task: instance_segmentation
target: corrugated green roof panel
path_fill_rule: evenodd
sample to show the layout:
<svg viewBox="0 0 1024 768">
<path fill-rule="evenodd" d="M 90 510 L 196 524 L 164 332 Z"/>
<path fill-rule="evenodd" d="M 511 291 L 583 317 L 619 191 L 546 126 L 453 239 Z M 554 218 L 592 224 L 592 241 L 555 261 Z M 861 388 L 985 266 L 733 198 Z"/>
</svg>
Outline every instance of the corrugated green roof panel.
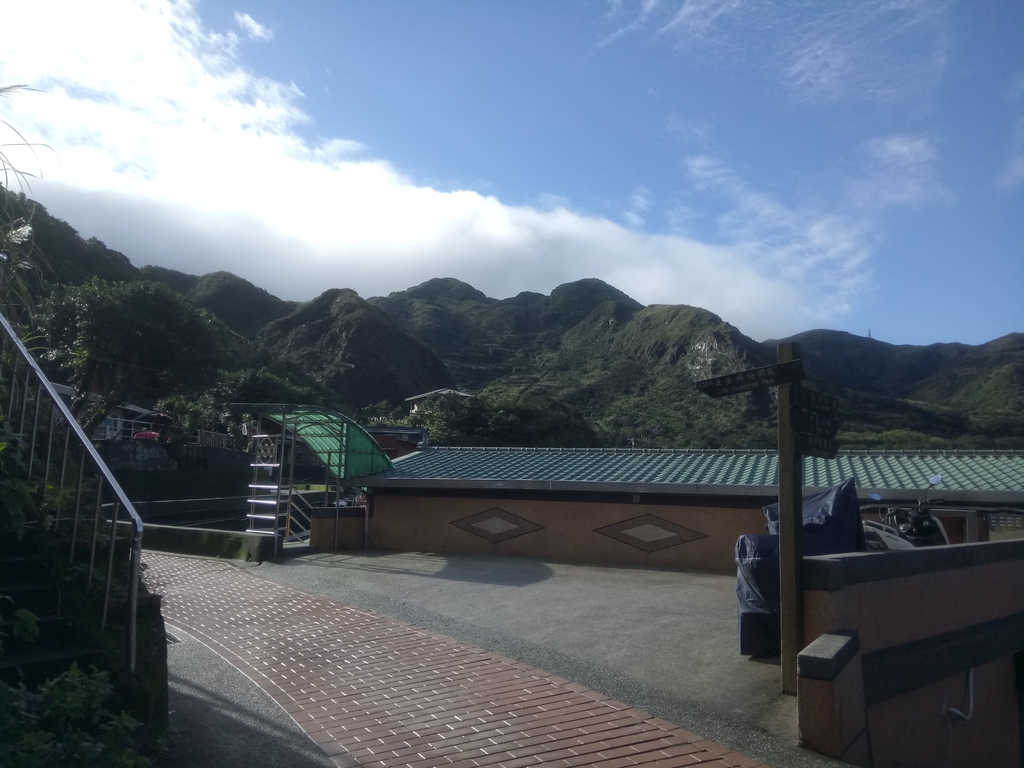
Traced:
<svg viewBox="0 0 1024 768">
<path fill-rule="evenodd" d="M 361 479 L 365 484 L 374 485 L 376 480 L 397 481 L 474 481 L 556 483 L 647 484 L 766 487 L 776 486 L 778 465 L 775 451 L 753 450 L 534 449 L 526 448 L 453 448 L 435 447 L 402 458 L 391 470 Z M 943 476 L 940 491 L 981 491 L 1024 492 L 1024 452 L 1003 451 L 973 452 L 850 451 L 841 453 L 834 459 L 804 458 L 804 486 L 826 488 L 852 476 L 860 489 L 916 490 L 926 487 L 928 477 L 937 473 Z"/>
<path fill-rule="evenodd" d="M 341 414 L 312 406 L 295 406 L 285 413 L 276 413 L 265 411 L 262 415 L 294 431 L 305 444 L 329 467 L 332 474 L 339 479 L 346 479 L 368 475 L 391 469 L 394 465 L 373 438 L 357 424 Z"/>
</svg>

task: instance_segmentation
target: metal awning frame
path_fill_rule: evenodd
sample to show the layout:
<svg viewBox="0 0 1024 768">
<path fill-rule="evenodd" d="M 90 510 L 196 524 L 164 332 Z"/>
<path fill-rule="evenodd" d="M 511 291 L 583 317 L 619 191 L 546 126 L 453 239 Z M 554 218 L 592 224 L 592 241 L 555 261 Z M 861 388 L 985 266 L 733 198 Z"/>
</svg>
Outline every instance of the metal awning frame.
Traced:
<svg viewBox="0 0 1024 768">
<path fill-rule="evenodd" d="M 393 463 L 376 442 L 361 426 L 342 414 L 315 406 L 280 403 L 232 403 L 229 407 L 234 414 L 248 414 L 272 421 L 280 425 L 283 431 L 289 431 L 318 456 L 339 483 L 350 478 L 376 473 L 393 468 Z"/>
</svg>

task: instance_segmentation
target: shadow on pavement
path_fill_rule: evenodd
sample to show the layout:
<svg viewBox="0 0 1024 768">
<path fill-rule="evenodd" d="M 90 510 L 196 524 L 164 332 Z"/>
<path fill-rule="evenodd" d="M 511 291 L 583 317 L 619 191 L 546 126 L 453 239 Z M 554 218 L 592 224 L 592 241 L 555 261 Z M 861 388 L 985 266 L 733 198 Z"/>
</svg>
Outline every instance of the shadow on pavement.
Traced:
<svg viewBox="0 0 1024 768">
<path fill-rule="evenodd" d="M 222 768 L 226 766 L 245 766 L 253 768 L 335 768 L 335 763 L 306 735 L 283 709 L 261 689 L 213 651 L 176 628 L 169 628 L 169 634 L 181 640 L 168 646 L 170 725 L 168 731 L 169 750 L 156 762 L 157 768 Z"/>
<path fill-rule="evenodd" d="M 524 558 L 506 558 L 502 560 L 462 555 L 458 557 L 417 553 L 413 556 L 403 553 L 402 562 L 412 561 L 415 565 L 408 567 L 394 567 L 395 558 L 383 553 L 375 557 L 373 552 L 350 557 L 333 553 L 303 557 L 301 561 L 281 561 L 280 566 L 299 565 L 382 573 L 503 586 L 520 587 L 540 583 L 550 578 L 554 573 L 551 567 L 534 559 Z M 379 565 L 374 562 L 376 558 L 383 562 Z"/>
</svg>

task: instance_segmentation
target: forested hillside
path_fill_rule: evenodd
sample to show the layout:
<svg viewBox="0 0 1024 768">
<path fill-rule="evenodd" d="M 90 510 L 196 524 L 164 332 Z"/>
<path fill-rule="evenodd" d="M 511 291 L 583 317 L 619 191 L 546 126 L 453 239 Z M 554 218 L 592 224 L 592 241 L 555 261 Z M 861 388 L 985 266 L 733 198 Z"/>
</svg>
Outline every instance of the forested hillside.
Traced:
<svg viewBox="0 0 1024 768">
<path fill-rule="evenodd" d="M 86 239 L 27 199 L 5 193 L 8 205 L 19 206 L 31 220 L 43 283 L 36 288 L 40 328 L 52 349 L 44 355 L 56 377 L 153 405 L 160 401 L 196 422 L 214 423 L 223 418 L 230 400 L 319 402 L 376 421 L 408 422 L 404 398 L 442 387 L 458 387 L 477 396 L 439 400 L 414 418 L 431 429 L 436 442 L 523 445 L 631 445 L 657 447 L 766 447 L 774 444 L 775 404 L 771 390 L 713 401 L 695 390 L 693 381 L 774 362 L 775 342 L 757 342 L 706 309 L 679 305 L 643 305 L 599 279 L 584 279 L 554 288 L 550 295 L 526 292 L 507 299 L 495 299 L 454 278 L 439 278 L 387 296 L 364 299 L 349 289 L 333 288 L 307 303 L 286 302 L 237 276 L 221 271 L 197 277 L 154 265 L 140 268 L 96 239 Z M 1024 448 L 1024 333 L 1013 333 L 983 345 L 898 346 L 837 331 L 815 330 L 797 335 L 811 385 L 839 396 L 842 401 L 840 442 L 846 447 L 927 448 Z"/>
</svg>

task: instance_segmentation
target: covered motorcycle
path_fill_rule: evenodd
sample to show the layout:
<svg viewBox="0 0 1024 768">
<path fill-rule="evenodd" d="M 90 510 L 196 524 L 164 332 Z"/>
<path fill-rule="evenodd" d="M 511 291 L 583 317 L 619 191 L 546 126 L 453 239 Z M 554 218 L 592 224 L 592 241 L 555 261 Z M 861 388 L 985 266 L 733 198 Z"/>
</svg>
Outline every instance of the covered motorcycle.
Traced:
<svg viewBox="0 0 1024 768">
<path fill-rule="evenodd" d="M 775 503 L 762 508 L 767 520 L 768 534 L 740 536 L 736 544 L 737 584 L 740 653 L 753 656 L 770 656 L 780 653 L 779 505 Z M 854 479 L 849 479 L 832 488 L 803 498 L 803 554 L 807 556 L 866 551 L 866 546 Z"/>
</svg>

